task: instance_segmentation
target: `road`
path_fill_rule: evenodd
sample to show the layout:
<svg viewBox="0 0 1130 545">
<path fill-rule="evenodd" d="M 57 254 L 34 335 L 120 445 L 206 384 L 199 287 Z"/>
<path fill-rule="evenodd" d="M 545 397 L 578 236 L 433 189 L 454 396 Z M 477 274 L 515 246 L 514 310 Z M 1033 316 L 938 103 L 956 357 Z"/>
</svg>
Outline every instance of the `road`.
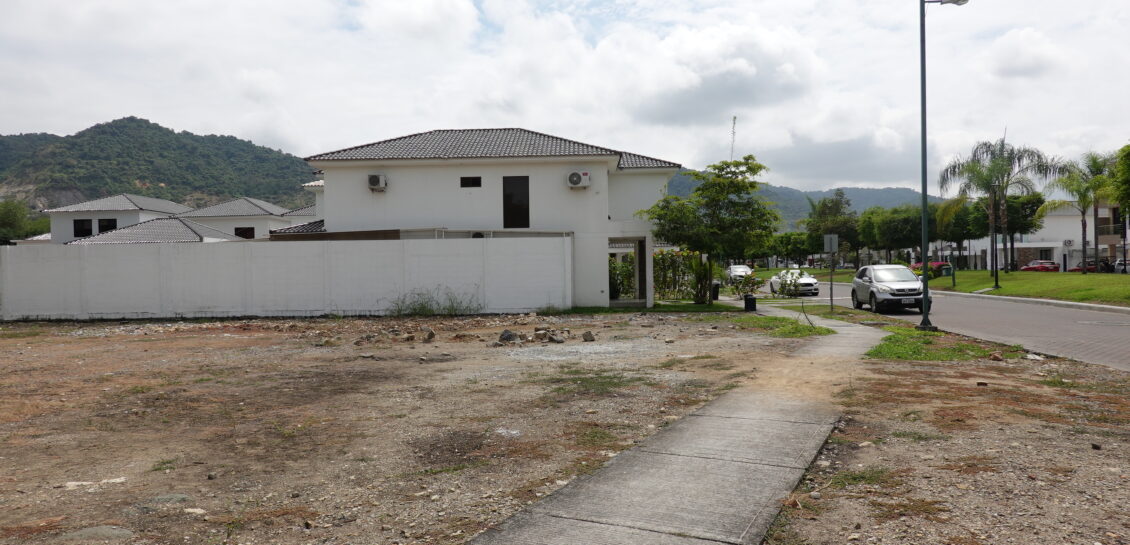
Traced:
<svg viewBox="0 0 1130 545">
<path fill-rule="evenodd" d="M 1058 356 L 1091 363 L 1101 364 L 1130 372 L 1130 314 L 1059 307 L 1002 299 L 989 296 L 972 298 L 932 291 L 933 305 L 930 315 L 931 323 L 942 330 L 1001 343 L 1021 345 L 1030 351 Z M 832 291 L 836 305 L 849 306 L 850 285 L 837 283 Z M 920 315 L 915 310 L 893 310 L 882 314 L 916 323 L 920 322 Z M 805 298 L 811 302 L 828 302 L 826 282 L 819 297 Z"/>
</svg>

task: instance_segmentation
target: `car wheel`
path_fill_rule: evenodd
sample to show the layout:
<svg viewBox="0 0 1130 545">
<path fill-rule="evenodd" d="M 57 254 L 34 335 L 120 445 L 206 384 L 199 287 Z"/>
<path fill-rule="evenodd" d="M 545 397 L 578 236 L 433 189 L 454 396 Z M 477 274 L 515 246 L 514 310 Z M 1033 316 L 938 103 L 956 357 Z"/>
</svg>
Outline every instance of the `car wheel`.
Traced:
<svg viewBox="0 0 1130 545">
<path fill-rule="evenodd" d="M 861 309 L 863 305 L 857 298 L 853 289 L 850 295 L 851 302 L 853 309 Z"/>
<path fill-rule="evenodd" d="M 869 298 L 869 304 L 871 312 L 875 313 L 879 313 L 879 306 L 876 298 L 874 294 L 871 294 Z"/>
</svg>

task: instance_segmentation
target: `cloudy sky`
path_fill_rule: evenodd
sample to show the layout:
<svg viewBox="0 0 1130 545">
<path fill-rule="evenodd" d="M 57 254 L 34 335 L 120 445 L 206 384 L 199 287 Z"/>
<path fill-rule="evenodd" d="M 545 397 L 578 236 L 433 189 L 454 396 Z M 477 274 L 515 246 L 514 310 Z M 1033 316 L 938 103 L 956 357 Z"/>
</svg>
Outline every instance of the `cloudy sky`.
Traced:
<svg viewBox="0 0 1130 545">
<path fill-rule="evenodd" d="M 771 168 L 768 182 L 807 190 L 841 186 L 919 186 L 918 3 L 914 0 L 156 0 L 5 0 L 0 25 L 0 134 L 39 132 L 70 134 L 97 123 L 135 114 L 173 129 L 203 134 L 229 134 L 302 156 L 433 129 L 520 127 L 700 167 L 730 157 L 731 119 L 737 115 L 735 155 L 752 153 Z M 1114 0 L 972 0 L 966 5 L 928 7 L 929 143 L 931 180 L 941 164 L 980 141 L 1001 138 L 1073 158 L 1088 150 L 1109 151 L 1130 143 L 1130 37 L 1130 3 Z"/>
</svg>

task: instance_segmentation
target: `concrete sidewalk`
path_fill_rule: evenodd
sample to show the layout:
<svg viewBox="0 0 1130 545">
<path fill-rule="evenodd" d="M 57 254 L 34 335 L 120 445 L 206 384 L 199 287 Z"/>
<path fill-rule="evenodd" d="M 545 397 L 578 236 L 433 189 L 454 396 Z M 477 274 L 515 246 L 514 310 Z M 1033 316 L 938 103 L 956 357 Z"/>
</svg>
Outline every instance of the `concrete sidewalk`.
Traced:
<svg viewBox="0 0 1130 545">
<path fill-rule="evenodd" d="M 579 478 L 495 528 L 469 541 L 474 545 L 697 545 L 716 544 L 754 545 L 760 543 L 778 511 L 820 449 L 840 414 L 835 407 L 815 402 L 779 397 L 761 392 L 733 391 L 719 398 L 653 436 L 639 446 L 618 455 L 596 473 Z M 813 318 L 814 323 L 837 329 L 838 334 L 813 339 L 795 356 L 839 356 L 854 360 L 885 334 L 867 327 Z M 757 314 L 792 315 L 796 314 L 767 307 Z"/>
</svg>

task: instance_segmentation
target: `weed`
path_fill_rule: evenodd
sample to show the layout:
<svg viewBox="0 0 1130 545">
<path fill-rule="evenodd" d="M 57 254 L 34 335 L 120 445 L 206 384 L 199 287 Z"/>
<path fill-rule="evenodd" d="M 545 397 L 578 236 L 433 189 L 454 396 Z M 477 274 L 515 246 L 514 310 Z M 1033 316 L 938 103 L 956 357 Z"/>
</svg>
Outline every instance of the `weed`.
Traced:
<svg viewBox="0 0 1130 545">
<path fill-rule="evenodd" d="M 855 485 L 872 485 L 889 488 L 901 485 L 902 481 L 895 472 L 889 469 L 881 467 L 872 467 L 856 471 L 844 471 L 837 473 L 830 478 L 828 482 L 828 487 L 839 489 Z"/>
<path fill-rule="evenodd" d="M 577 433 L 574 439 L 578 446 L 589 448 L 603 448 L 613 445 L 618 439 L 614 434 L 604 429 L 597 427 L 591 427 L 581 432 Z"/>
<path fill-rule="evenodd" d="M 684 358 L 671 358 L 657 364 L 657 367 L 664 369 L 668 369 L 683 363 L 686 361 Z"/>
<path fill-rule="evenodd" d="M 892 433 L 892 437 L 907 439 L 916 442 L 938 441 L 942 441 L 950 439 L 949 436 L 942 434 L 933 434 L 909 431 L 897 431 Z"/>
<path fill-rule="evenodd" d="M 874 511 L 873 516 L 876 520 L 882 522 L 896 520 L 902 517 L 922 517 L 937 522 L 942 520 L 937 515 L 951 510 L 941 504 L 945 502 L 938 500 L 911 499 L 889 503 L 873 500 L 869 502 Z"/>
<path fill-rule="evenodd" d="M 608 395 L 618 390 L 637 384 L 645 382 L 645 377 L 628 376 L 622 373 L 599 370 L 561 366 L 558 375 L 537 380 L 537 382 L 553 386 L 551 392 L 563 396 L 586 396 L 595 397 Z"/>
<path fill-rule="evenodd" d="M 481 311 L 483 307 L 476 292 L 478 286 L 470 293 L 459 293 L 448 287 L 438 286 L 430 290 L 421 289 L 401 294 L 389 302 L 388 313 L 393 316 L 451 316 L 475 314 Z"/>
<path fill-rule="evenodd" d="M 804 324 L 795 319 L 783 317 L 767 316 L 741 316 L 732 320 L 736 325 L 764 332 L 771 336 L 785 338 L 795 338 L 833 334 L 836 332 L 829 328 Z"/>
<path fill-rule="evenodd" d="M 29 330 L 24 330 L 20 331 L 10 331 L 0 332 L 0 339 L 9 339 L 26 338 L 35 337 L 41 335 L 43 331 Z"/>
<path fill-rule="evenodd" d="M 165 459 L 159 461 L 155 463 L 151 469 L 151 471 L 169 471 L 176 470 L 175 459 Z"/>
</svg>

